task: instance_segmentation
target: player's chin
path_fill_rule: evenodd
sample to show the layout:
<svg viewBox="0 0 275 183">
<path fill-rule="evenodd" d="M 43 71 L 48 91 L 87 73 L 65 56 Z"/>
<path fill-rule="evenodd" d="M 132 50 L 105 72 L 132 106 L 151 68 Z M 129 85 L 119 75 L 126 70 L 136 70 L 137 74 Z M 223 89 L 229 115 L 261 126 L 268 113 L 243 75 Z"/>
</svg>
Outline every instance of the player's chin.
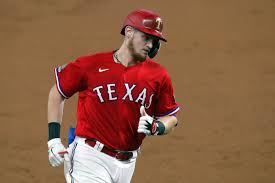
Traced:
<svg viewBox="0 0 275 183">
<path fill-rule="evenodd" d="M 138 52 L 135 52 L 133 55 L 136 61 L 137 59 L 140 63 L 141 62 L 145 61 L 148 55 L 148 52 L 147 52 L 143 50 L 142 50 Z"/>
<path fill-rule="evenodd" d="M 141 61 L 145 61 L 148 55 L 148 52 L 146 51 L 142 51 L 139 55 L 139 60 Z"/>
</svg>

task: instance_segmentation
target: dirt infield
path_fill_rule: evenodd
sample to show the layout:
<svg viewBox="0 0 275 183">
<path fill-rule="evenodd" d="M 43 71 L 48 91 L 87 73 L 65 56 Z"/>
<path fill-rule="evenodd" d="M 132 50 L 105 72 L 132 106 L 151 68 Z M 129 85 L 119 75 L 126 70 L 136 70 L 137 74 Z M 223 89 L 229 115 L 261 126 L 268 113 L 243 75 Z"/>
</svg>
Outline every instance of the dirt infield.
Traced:
<svg viewBox="0 0 275 183">
<path fill-rule="evenodd" d="M 133 9 L 142 7 L 154 10 L 161 14 L 164 20 L 164 32 L 169 42 L 162 45 L 161 51 L 156 60 L 167 68 L 172 78 L 177 99 L 182 109 L 179 118 L 180 123 L 175 132 L 165 137 L 150 137 L 144 141 L 132 183 L 274 183 L 275 179 L 275 0 L 202 0 L 164 1 L 143 0 L 132 2 L 118 0 L 114 1 L 106 0 L 46 0 L 42 1 L 28 0 L 0 0 L 0 19 L 1 65 L 0 69 L 1 95 L 0 119 L 2 124 L 0 129 L 1 135 L 0 143 L 1 149 L 0 182 L 19 183 L 37 182 L 42 183 L 55 183 L 64 182 L 62 167 L 58 168 L 50 167 L 47 154 L 47 123 L 46 112 L 48 92 L 54 81 L 53 68 L 85 54 L 111 50 L 119 47 L 123 37 L 119 34 L 122 22 L 126 14 Z M 64 139 L 69 125 L 74 124 L 77 97 L 67 101 L 62 132 Z"/>
</svg>

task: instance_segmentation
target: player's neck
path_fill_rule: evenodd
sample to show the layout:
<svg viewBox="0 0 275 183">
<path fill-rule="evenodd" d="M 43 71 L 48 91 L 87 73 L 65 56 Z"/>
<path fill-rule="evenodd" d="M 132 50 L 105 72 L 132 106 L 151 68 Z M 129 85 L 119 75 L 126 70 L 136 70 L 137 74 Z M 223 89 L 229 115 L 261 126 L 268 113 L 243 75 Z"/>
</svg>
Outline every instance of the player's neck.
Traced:
<svg viewBox="0 0 275 183">
<path fill-rule="evenodd" d="M 119 50 L 117 50 L 114 56 L 116 61 L 116 62 L 120 63 L 126 67 L 128 67 L 136 64 L 140 62 L 134 58 L 130 52 L 128 48 L 123 45 L 122 45 Z"/>
</svg>

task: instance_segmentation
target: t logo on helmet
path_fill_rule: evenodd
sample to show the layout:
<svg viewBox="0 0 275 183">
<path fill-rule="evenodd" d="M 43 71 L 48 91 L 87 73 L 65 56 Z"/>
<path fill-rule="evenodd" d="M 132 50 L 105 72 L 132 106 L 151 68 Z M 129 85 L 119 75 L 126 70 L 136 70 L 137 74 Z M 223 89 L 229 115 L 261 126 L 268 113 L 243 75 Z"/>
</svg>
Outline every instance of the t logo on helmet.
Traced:
<svg viewBox="0 0 275 183">
<path fill-rule="evenodd" d="M 144 19 L 142 23 L 143 23 L 144 27 L 155 30 L 156 31 L 160 33 L 162 32 L 163 26 L 162 21 L 160 17 L 155 18 L 157 19 Z"/>
</svg>

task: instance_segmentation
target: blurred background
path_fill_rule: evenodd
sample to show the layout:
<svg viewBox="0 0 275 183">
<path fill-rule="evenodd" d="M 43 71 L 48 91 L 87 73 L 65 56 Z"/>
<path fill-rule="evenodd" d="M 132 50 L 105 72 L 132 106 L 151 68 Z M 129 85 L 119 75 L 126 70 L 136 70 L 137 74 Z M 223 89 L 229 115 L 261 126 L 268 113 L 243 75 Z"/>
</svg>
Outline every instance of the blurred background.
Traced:
<svg viewBox="0 0 275 183">
<path fill-rule="evenodd" d="M 275 36 L 275 0 L 161 0 L 117 1 L 105 0 L 0 0 L 0 21 L 1 65 L 0 70 L 1 96 L 0 118 L 1 122 L 0 155 L 0 172 L 1 182 L 20 183 L 38 182 L 43 183 L 49 182 L 53 183 L 64 182 L 63 167 L 53 168 L 48 164 L 47 143 L 47 100 L 49 91 L 54 82 L 54 67 L 72 61 L 80 56 L 119 48 L 123 38 L 119 33 L 125 16 L 134 9 L 139 8 L 151 9 L 160 14 L 164 22 L 164 34 L 168 40 L 168 44 L 163 44 L 156 61 L 165 66 L 171 75 L 177 100 L 181 107 L 181 111 L 178 116 L 179 124 L 174 132 L 164 137 L 148 137 L 142 146 L 142 153 L 139 157 L 132 183 L 139 183 L 202 183 L 273 183 L 275 179 Z M 67 129 L 75 123 L 77 95 L 66 101 L 62 129 L 62 140 L 66 143 Z"/>
</svg>

